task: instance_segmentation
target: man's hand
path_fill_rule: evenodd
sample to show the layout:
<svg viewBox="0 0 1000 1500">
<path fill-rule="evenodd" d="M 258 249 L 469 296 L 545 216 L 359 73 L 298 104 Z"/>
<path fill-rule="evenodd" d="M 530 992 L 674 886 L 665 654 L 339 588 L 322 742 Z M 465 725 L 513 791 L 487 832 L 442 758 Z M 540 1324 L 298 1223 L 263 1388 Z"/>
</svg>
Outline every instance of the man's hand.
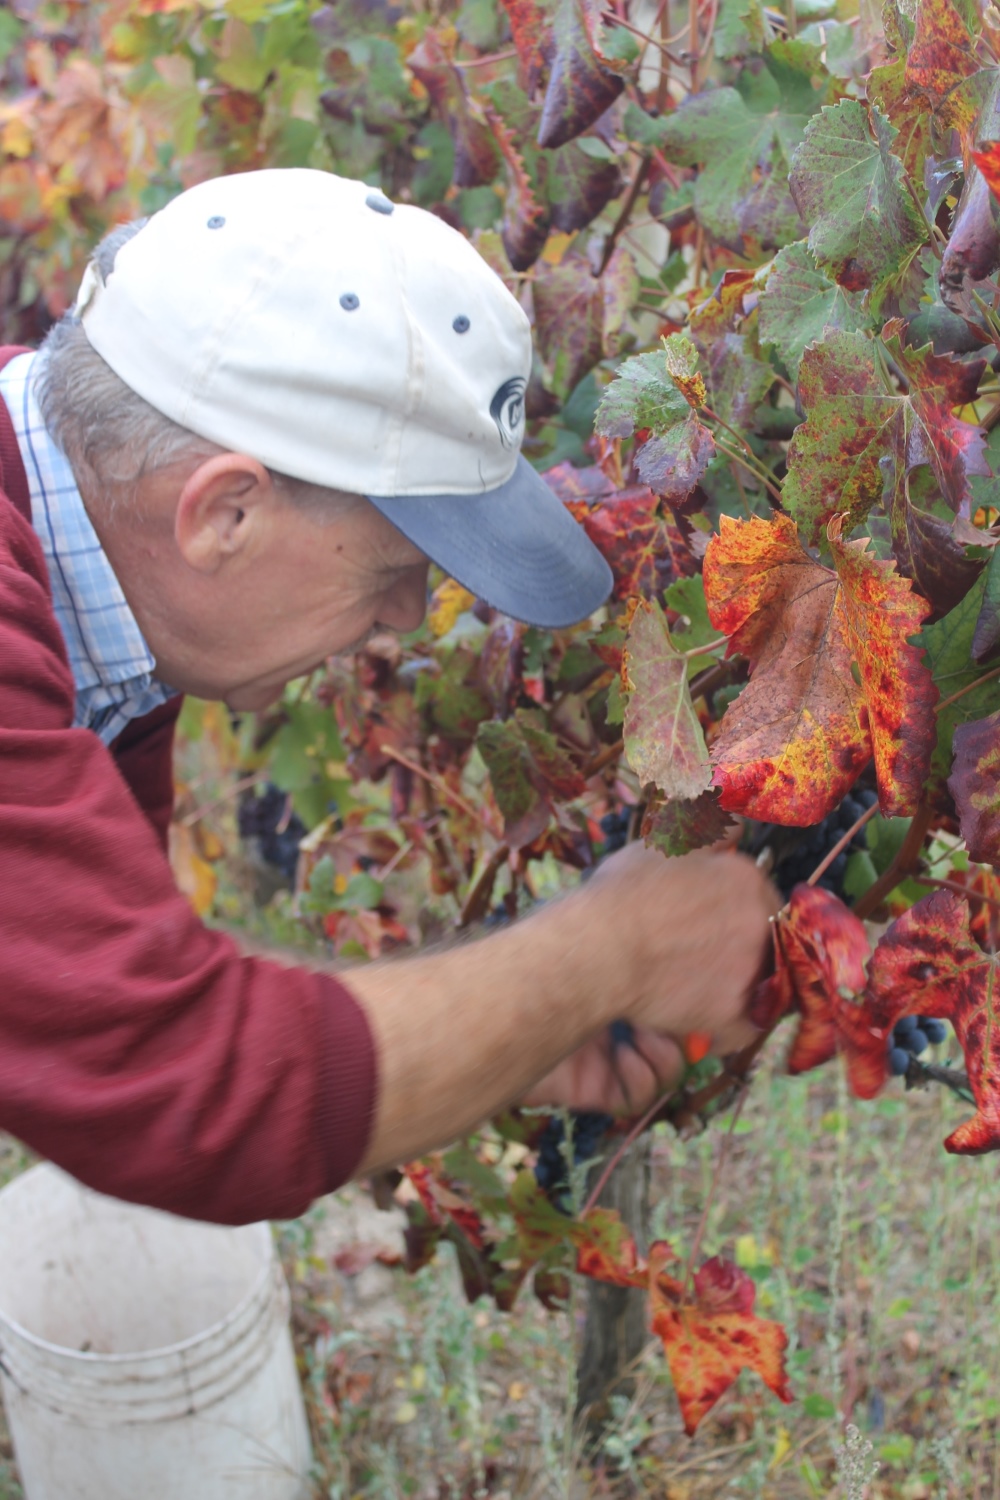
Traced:
<svg viewBox="0 0 1000 1500">
<path fill-rule="evenodd" d="M 770 884 L 749 859 L 735 853 L 698 853 L 676 860 L 633 846 L 608 860 L 584 887 L 488 938 L 441 952 L 365 967 L 343 977 L 366 1009 L 376 1038 L 380 1073 L 377 1117 L 363 1171 L 395 1163 L 454 1138 L 520 1097 L 629 1111 L 642 1108 L 680 1071 L 679 1040 L 693 1032 L 709 1033 L 720 1053 L 738 1050 L 756 1034 L 745 1018 L 745 1002 L 769 951 L 769 919 L 780 903 Z M 618 1017 L 634 1024 L 639 1051 L 619 1046 L 612 1061 L 606 1046 L 606 1027 Z"/>
</svg>

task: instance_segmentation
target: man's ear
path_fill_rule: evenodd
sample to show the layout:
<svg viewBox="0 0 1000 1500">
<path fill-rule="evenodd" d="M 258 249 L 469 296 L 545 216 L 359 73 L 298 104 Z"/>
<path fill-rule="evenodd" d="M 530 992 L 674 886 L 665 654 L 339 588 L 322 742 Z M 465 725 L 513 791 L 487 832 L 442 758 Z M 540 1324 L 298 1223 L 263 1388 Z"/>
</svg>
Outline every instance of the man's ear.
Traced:
<svg viewBox="0 0 1000 1500">
<path fill-rule="evenodd" d="M 247 547 L 264 522 L 264 512 L 275 495 L 269 472 L 257 461 L 245 454 L 226 452 L 214 456 L 199 464 L 185 482 L 178 501 L 174 524 L 175 541 L 185 562 L 199 573 L 213 573 Z"/>
</svg>

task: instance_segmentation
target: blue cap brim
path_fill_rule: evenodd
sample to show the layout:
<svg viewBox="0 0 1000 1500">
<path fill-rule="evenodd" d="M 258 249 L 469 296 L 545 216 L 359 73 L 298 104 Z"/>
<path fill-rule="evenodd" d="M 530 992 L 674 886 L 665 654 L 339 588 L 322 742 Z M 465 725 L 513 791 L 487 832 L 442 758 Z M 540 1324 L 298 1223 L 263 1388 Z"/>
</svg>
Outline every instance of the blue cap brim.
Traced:
<svg viewBox="0 0 1000 1500">
<path fill-rule="evenodd" d="M 512 477 L 504 484 L 488 492 L 465 495 L 366 497 L 390 522 L 445 572 L 492 606 L 524 623 L 550 628 L 564 627 L 585 619 L 609 597 L 614 580 L 607 562 L 560 500 L 524 458 L 520 455 Z"/>
</svg>

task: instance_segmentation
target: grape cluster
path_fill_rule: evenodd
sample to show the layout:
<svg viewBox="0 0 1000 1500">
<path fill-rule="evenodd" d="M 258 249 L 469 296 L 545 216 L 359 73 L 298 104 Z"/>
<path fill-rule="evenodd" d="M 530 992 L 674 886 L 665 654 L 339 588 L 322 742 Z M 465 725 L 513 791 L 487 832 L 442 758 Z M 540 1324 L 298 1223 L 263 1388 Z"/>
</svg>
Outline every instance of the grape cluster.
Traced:
<svg viewBox="0 0 1000 1500">
<path fill-rule="evenodd" d="M 773 878 L 784 896 L 788 897 L 796 885 L 807 881 L 824 857 L 853 825 L 878 799 L 874 790 L 856 788 L 822 822 L 803 830 L 784 852 L 778 854 Z M 843 895 L 843 885 L 850 848 L 863 846 L 867 843 L 866 830 L 862 829 L 849 846 L 840 852 L 816 884 L 838 896 Z"/>
<path fill-rule="evenodd" d="M 536 1181 L 554 1206 L 565 1212 L 571 1212 L 570 1179 L 565 1142 L 565 1128 L 563 1115 L 554 1115 L 548 1122 L 538 1143 L 538 1155 L 534 1170 Z M 574 1166 L 588 1161 L 596 1156 L 602 1139 L 613 1122 L 611 1115 L 595 1112 L 572 1112 L 572 1156 Z"/>
<path fill-rule="evenodd" d="M 307 832 L 306 826 L 296 814 L 288 815 L 288 798 L 286 793 L 271 782 L 260 788 L 250 788 L 242 794 L 238 807 L 238 830 L 242 840 L 255 841 L 261 859 L 281 872 L 289 884 L 294 884 L 298 859 L 300 842 Z"/>
<path fill-rule="evenodd" d="M 632 809 L 624 808 L 617 811 L 608 812 L 600 820 L 599 826 L 604 837 L 601 858 L 623 849 L 627 841 Z"/>
<path fill-rule="evenodd" d="M 906 1073 L 911 1057 L 920 1056 L 929 1045 L 938 1045 L 945 1040 L 947 1033 L 946 1025 L 939 1019 L 909 1015 L 900 1018 L 894 1027 L 890 1041 L 889 1060 L 890 1074 L 900 1077 Z"/>
</svg>

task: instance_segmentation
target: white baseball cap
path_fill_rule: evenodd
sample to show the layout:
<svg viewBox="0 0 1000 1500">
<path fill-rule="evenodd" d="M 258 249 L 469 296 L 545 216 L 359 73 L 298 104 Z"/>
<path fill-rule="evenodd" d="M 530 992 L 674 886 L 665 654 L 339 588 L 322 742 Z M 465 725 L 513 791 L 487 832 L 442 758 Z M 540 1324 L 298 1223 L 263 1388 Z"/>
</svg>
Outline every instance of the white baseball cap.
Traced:
<svg viewBox="0 0 1000 1500">
<path fill-rule="evenodd" d="M 531 355 L 530 324 L 520 305 L 466 239 L 429 212 L 393 202 L 364 183 L 308 169 L 273 169 L 210 180 L 179 195 L 119 249 L 106 283 L 92 263 L 75 307 L 91 345 L 130 388 L 179 425 L 230 450 L 244 451 L 280 473 L 365 497 L 432 560 L 491 605 L 528 623 L 556 627 L 582 620 L 608 597 L 613 579 L 605 559 L 520 452 Z"/>
</svg>

